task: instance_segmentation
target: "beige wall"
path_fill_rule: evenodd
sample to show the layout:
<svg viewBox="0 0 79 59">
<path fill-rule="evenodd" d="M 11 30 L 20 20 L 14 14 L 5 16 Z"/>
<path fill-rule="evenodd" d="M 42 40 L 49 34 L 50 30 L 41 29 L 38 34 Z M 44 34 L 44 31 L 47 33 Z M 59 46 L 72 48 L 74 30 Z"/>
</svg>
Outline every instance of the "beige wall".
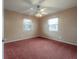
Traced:
<svg viewBox="0 0 79 59">
<path fill-rule="evenodd" d="M 24 39 L 35 37 L 36 37 L 37 33 L 37 22 L 38 22 L 35 17 L 33 17 L 29 16 L 31 17 L 23 15 L 12 11 L 5 10 L 4 13 L 4 30 L 5 36 L 4 34 L 5 42 L 10 42 L 19 40 Z M 26 18 L 30 18 L 32 21 L 33 22 L 32 31 L 29 31 L 27 32 L 23 30 L 23 19 Z"/>
<path fill-rule="evenodd" d="M 72 8 L 59 12 L 45 17 L 41 20 L 42 24 L 42 30 L 41 34 L 43 34 L 41 36 L 49 38 L 55 40 L 64 42 L 76 45 L 77 37 L 77 31 L 76 33 L 77 29 L 77 24 L 76 26 L 77 22 L 77 11 L 75 6 L 74 8 Z M 58 17 L 59 19 L 58 31 L 56 32 L 52 32 L 54 31 L 50 32 L 48 29 L 47 20 L 50 18 L 55 18 L 53 17 Z"/>
<path fill-rule="evenodd" d="M 30 38 L 38 36 L 47 37 L 47 38 L 55 40 L 64 42 L 76 45 L 77 37 L 76 38 L 77 34 L 76 32 L 77 30 L 77 24 L 76 26 L 77 22 L 77 17 L 76 19 L 77 15 L 76 16 L 77 12 L 76 7 L 75 7 L 73 8 L 72 8 L 59 12 L 42 18 L 36 18 L 31 16 L 29 17 L 30 16 L 26 16 L 22 14 L 21 14 L 11 11 L 5 10 L 4 13 L 4 26 L 5 26 L 4 30 L 5 36 L 4 34 L 5 42 L 19 41 L 17 40 L 20 40 Z M 58 31 L 56 32 L 51 32 L 48 30 L 48 26 L 47 22 L 49 18 L 55 18 L 53 17 L 58 17 L 59 19 Z M 33 24 L 33 26 L 32 31 L 26 32 L 23 30 L 23 19 L 26 18 L 30 18 L 32 20 Z"/>
</svg>

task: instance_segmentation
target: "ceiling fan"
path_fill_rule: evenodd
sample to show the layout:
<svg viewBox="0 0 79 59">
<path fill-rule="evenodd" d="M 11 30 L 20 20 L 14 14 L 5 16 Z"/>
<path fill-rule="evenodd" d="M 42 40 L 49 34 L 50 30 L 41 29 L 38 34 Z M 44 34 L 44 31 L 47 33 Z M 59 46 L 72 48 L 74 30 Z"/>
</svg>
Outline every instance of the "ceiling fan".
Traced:
<svg viewBox="0 0 79 59">
<path fill-rule="evenodd" d="M 49 9 L 51 10 L 56 8 L 47 7 L 40 5 L 46 1 L 47 0 L 24 0 L 26 4 L 27 3 L 29 6 L 27 13 L 29 11 L 30 12 L 31 11 L 30 15 L 35 15 L 33 16 L 41 17 L 48 14 L 50 12 L 45 11 Z M 35 1 L 35 2 L 34 3 L 34 1 Z"/>
</svg>

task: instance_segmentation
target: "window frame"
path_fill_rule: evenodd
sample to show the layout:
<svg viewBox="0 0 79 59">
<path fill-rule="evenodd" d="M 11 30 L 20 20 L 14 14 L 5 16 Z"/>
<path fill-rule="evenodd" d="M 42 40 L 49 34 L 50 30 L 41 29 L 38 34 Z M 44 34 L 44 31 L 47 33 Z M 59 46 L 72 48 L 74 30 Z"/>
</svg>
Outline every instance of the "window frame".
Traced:
<svg viewBox="0 0 79 59">
<path fill-rule="evenodd" d="M 58 17 L 50 18 L 48 19 L 48 29 L 49 31 L 57 32 L 58 31 L 58 23 L 59 23 L 59 18 Z M 55 27 L 52 27 L 52 25 Z M 55 20 L 57 20 L 57 22 Z M 51 22 L 53 22 L 52 24 Z M 55 18 L 57 18 L 55 19 Z M 54 21 L 53 20 L 54 20 Z M 50 21 L 51 21 L 51 22 Z M 51 23 L 51 24 L 50 23 Z M 55 25 L 55 26 L 54 25 Z"/>
<path fill-rule="evenodd" d="M 23 29 L 24 31 L 31 31 L 32 30 L 32 20 L 28 18 L 25 18 L 23 19 Z M 30 25 L 28 26 L 28 25 Z M 29 26 L 31 26 L 29 27 Z M 26 22 L 27 22 L 27 23 Z M 26 23 L 26 24 L 25 24 Z M 27 26 L 26 26 L 27 25 Z"/>
</svg>

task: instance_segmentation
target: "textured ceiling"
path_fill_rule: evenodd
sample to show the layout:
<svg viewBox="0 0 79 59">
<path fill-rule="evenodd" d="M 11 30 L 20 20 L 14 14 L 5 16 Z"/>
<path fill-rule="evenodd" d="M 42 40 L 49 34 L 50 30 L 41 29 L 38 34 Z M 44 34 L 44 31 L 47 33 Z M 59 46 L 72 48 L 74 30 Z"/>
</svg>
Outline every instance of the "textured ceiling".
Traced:
<svg viewBox="0 0 79 59">
<path fill-rule="evenodd" d="M 36 13 L 36 6 L 39 4 L 41 8 L 47 8 L 44 12 L 48 13 L 48 14 L 57 12 L 65 9 L 75 7 L 77 3 L 77 1 L 75 0 L 39 0 L 41 1 L 37 0 L 4 0 L 4 7 L 5 9 L 14 11 L 25 14 L 29 14 L 32 15 L 35 11 Z"/>
</svg>

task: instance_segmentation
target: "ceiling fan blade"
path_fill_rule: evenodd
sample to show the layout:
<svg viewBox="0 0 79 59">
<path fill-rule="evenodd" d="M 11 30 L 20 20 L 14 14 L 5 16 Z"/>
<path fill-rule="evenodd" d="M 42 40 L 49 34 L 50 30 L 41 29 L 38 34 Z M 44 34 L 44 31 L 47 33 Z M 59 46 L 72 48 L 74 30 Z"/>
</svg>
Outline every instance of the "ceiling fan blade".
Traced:
<svg viewBox="0 0 79 59">
<path fill-rule="evenodd" d="M 50 7 L 41 6 L 40 8 L 42 8 L 40 9 L 44 8 L 52 10 L 56 9 L 60 9 L 62 8 Z"/>
<path fill-rule="evenodd" d="M 34 5 L 33 4 L 31 0 L 24 0 L 24 2 L 30 5 Z"/>
<path fill-rule="evenodd" d="M 38 5 L 42 4 L 45 0 L 39 0 L 38 3 Z"/>
</svg>

